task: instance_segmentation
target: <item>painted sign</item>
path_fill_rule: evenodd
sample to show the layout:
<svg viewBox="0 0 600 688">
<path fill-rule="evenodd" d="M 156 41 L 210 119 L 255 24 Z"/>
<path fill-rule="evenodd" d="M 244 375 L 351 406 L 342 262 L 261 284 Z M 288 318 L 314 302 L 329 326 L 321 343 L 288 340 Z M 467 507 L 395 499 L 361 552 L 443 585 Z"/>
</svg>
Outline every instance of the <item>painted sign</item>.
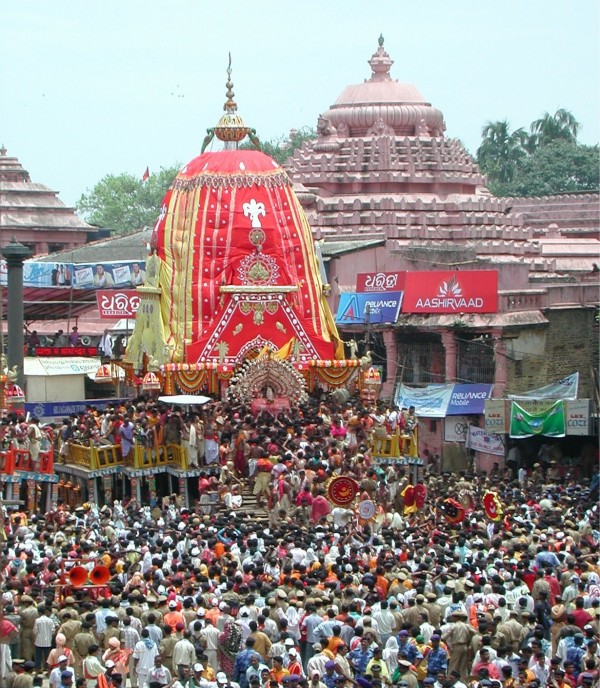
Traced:
<svg viewBox="0 0 600 688">
<path fill-rule="evenodd" d="M 566 428 L 565 423 L 565 406 L 564 401 L 560 400 L 552 404 L 549 409 L 536 413 L 531 413 L 525 410 L 520 404 L 515 401 L 511 401 L 510 438 L 522 438 L 542 435 L 548 437 L 564 437 Z"/>
<path fill-rule="evenodd" d="M 485 430 L 488 432 L 504 434 L 508 432 L 506 405 L 506 401 L 503 399 L 489 399 L 484 402 L 485 408 Z"/>
<path fill-rule="evenodd" d="M 402 313 L 434 313 L 453 314 L 476 313 L 496 313 L 498 309 L 498 270 L 480 270 L 478 271 L 438 271 L 408 272 L 406 276 L 404 297 L 402 309 Z"/>
<path fill-rule="evenodd" d="M 347 292 L 340 294 L 340 300 L 336 316 L 336 324 L 340 325 L 365 324 L 369 323 L 373 325 L 382 324 L 392 324 L 397 322 L 403 295 L 401 291 L 394 292 L 379 292 L 365 293 Z"/>
<path fill-rule="evenodd" d="M 517 400 L 532 400 L 555 399 L 566 399 L 573 400 L 577 398 L 579 375 L 578 371 L 546 386 L 519 394 L 506 395 L 508 399 Z"/>
<path fill-rule="evenodd" d="M 477 451 L 499 456 L 505 456 L 505 451 L 504 439 L 501 434 L 489 433 L 484 429 L 471 425 L 468 428 L 465 447 Z"/>
<path fill-rule="evenodd" d="M 134 318 L 140 303 L 140 297 L 135 289 L 113 290 L 98 290 L 96 293 L 98 309 L 101 319 L 111 319 Z"/>
<path fill-rule="evenodd" d="M 570 400 L 566 402 L 565 418 L 567 435 L 580 435 L 587 436 L 590 432 L 589 424 L 590 416 L 590 399 L 582 399 L 580 400 Z"/>
<path fill-rule="evenodd" d="M 98 354 L 98 348 L 93 346 L 48 346 L 44 347 L 35 347 L 35 355 L 39 357 L 67 357 L 71 356 L 84 357 L 96 357 Z"/>
<path fill-rule="evenodd" d="M 476 415 L 483 414 L 485 409 L 485 400 L 491 397 L 493 385 L 489 384 L 455 384 L 450 400 L 447 411 L 447 415 L 452 415 L 471 414 Z"/>
<path fill-rule="evenodd" d="M 358 293 L 371 292 L 389 292 L 402 291 L 404 287 L 406 272 L 375 272 L 371 273 L 357 273 L 356 290 Z"/>
</svg>

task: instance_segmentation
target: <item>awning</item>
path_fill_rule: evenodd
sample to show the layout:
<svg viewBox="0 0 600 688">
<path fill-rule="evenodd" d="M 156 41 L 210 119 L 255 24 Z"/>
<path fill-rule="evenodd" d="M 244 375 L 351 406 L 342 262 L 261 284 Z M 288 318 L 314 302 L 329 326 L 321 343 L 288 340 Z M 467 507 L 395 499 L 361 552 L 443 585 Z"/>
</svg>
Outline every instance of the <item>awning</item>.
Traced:
<svg viewBox="0 0 600 688">
<path fill-rule="evenodd" d="M 93 308 L 96 312 L 96 295 L 94 290 L 71 289 L 70 287 L 57 287 L 53 288 L 43 287 L 23 287 L 24 317 L 26 321 L 39 320 L 66 320 L 70 316 L 72 320 Z M 3 311 L 6 318 L 7 310 L 7 288 L 2 286 Z"/>
</svg>

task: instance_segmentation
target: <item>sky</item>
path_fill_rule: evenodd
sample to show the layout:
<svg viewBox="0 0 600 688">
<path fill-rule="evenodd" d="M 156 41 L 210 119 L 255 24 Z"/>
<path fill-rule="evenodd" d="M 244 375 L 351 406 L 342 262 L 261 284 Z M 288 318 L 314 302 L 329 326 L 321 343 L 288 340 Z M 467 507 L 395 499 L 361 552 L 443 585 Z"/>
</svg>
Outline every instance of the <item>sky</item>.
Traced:
<svg viewBox="0 0 600 688">
<path fill-rule="evenodd" d="M 484 123 L 507 118 L 512 128 L 527 127 L 532 121 L 561 107 L 570 110 L 581 124 L 580 142 L 592 145 L 599 141 L 600 76 L 599 63 L 600 4 L 595 0 L 501 0 L 360 1 L 356 0 L 225 0 L 216 3 L 203 0 L 0 0 L 0 143 L 28 169 L 32 180 L 58 191 L 64 203 L 71 205 L 105 175 L 126 172 L 139 175 L 193 159 L 199 154 L 206 130 L 218 122 L 224 101 L 228 51 L 232 52 L 234 89 L 240 115 L 264 140 L 283 136 L 293 128 L 316 125 L 318 115 L 332 105 L 347 84 L 360 83 L 371 75 L 367 61 L 374 52 L 381 32 L 393 63 L 392 78 L 415 84 L 427 101 L 444 112 L 448 136 L 459 138 L 471 152 L 476 152 Z"/>
</svg>

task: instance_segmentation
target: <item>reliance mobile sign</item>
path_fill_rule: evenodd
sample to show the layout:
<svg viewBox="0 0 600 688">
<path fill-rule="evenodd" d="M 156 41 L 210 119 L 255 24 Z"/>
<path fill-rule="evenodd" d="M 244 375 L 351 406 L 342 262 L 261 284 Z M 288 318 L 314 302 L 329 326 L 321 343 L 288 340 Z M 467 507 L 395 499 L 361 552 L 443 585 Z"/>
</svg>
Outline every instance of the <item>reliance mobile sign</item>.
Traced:
<svg viewBox="0 0 600 688">
<path fill-rule="evenodd" d="M 364 324 L 392 324 L 397 322 L 399 312 L 402 301 L 402 292 L 380 292 L 358 293 L 352 292 L 340 294 L 340 300 L 336 316 L 336 324 L 341 325 Z"/>
<path fill-rule="evenodd" d="M 406 274 L 405 289 L 402 312 L 406 313 L 449 314 L 472 313 L 496 313 L 498 309 L 498 271 L 494 270 L 470 271 L 445 271 L 411 272 Z"/>
</svg>

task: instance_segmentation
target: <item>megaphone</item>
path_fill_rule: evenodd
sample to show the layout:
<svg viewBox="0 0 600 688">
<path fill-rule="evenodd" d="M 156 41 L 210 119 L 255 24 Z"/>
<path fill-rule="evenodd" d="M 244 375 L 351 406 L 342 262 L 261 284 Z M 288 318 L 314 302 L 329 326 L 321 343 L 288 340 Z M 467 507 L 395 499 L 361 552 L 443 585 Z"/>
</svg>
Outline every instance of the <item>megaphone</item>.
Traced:
<svg viewBox="0 0 600 688">
<path fill-rule="evenodd" d="M 75 566 L 68 572 L 68 576 L 70 583 L 73 587 L 81 587 L 87 582 L 88 578 L 88 572 L 84 567 L 80 566 Z"/>
<path fill-rule="evenodd" d="M 94 585 L 105 585 L 109 582 L 110 578 L 110 571 L 106 566 L 98 565 L 92 569 L 89 575 L 90 582 Z"/>
</svg>

